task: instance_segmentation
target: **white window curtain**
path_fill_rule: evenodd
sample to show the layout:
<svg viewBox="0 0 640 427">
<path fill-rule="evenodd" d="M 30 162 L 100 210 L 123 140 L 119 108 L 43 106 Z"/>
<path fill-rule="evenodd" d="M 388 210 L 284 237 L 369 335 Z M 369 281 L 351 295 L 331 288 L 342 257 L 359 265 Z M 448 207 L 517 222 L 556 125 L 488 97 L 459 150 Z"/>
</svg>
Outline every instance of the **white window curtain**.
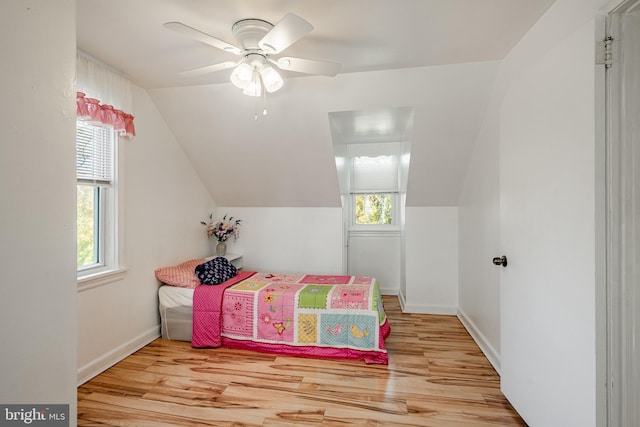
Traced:
<svg viewBox="0 0 640 427">
<path fill-rule="evenodd" d="M 346 154 L 350 163 L 350 193 L 394 193 L 399 191 L 399 163 L 400 143 L 392 142 L 393 143 L 366 143 L 352 144 L 347 147 Z"/>
<path fill-rule="evenodd" d="M 82 52 L 78 51 L 76 61 L 77 116 L 81 120 L 88 121 L 95 124 L 101 124 L 113 127 L 119 135 L 131 138 L 135 137 L 134 118 L 130 113 L 132 106 L 132 93 L 130 81 L 107 66 L 100 63 Z"/>
<path fill-rule="evenodd" d="M 383 155 L 374 157 L 364 156 L 355 157 L 353 160 L 353 191 L 357 193 L 370 192 L 397 192 L 399 188 L 398 183 L 398 167 L 397 156 L 391 155 Z"/>
</svg>

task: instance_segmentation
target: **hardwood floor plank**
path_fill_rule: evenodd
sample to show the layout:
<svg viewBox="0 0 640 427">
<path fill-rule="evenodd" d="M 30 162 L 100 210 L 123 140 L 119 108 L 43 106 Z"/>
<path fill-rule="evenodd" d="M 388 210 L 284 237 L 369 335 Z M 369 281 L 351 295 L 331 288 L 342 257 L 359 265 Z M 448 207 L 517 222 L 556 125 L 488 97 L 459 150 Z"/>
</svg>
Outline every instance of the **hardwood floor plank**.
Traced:
<svg viewBox="0 0 640 427">
<path fill-rule="evenodd" d="M 322 425 L 324 417 L 324 411 L 313 412 L 297 411 L 291 412 L 287 411 L 283 411 L 272 417 L 266 417 L 262 425 L 265 426 L 290 427 L 303 426 L 317 426 Z"/>
<path fill-rule="evenodd" d="M 347 426 L 423 426 L 446 427 L 495 426 L 526 426 L 500 391 L 500 378 L 457 318 L 453 316 L 406 314 L 401 312 L 397 298 L 386 295 L 383 299 L 392 330 L 386 344 L 389 354 L 389 365 L 368 365 L 361 361 L 347 361 L 300 358 L 229 349 L 192 349 L 189 343 L 158 339 L 78 388 L 78 426 Z"/>
<path fill-rule="evenodd" d="M 102 403 L 104 409 L 109 405 L 113 407 L 115 414 L 121 414 L 123 420 L 127 419 L 124 414 L 132 414 L 139 423 L 129 425 L 154 425 L 160 421 L 165 426 L 176 425 L 180 426 L 185 425 L 214 425 L 240 423 L 239 425 L 253 425 L 260 426 L 269 412 L 264 410 L 247 407 L 243 407 L 238 411 L 229 410 L 225 408 L 190 406 L 145 399 L 133 399 L 104 394 L 93 393 L 88 400 L 94 403 Z"/>
</svg>

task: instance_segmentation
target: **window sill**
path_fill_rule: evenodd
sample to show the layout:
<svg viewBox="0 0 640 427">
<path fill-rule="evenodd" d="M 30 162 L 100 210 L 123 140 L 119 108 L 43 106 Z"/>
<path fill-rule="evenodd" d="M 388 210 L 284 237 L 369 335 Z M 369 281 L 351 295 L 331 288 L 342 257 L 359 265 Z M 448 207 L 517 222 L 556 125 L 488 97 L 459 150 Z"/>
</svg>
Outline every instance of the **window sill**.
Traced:
<svg viewBox="0 0 640 427">
<path fill-rule="evenodd" d="M 353 227 L 348 230 L 350 235 L 369 236 L 401 236 L 401 230 L 396 227 L 369 227 L 363 226 L 361 227 Z"/>
<path fill-rule="evenodd" d="M 106 285 L 123 279 L 126 275 L 128 268 L 124 267 L 87 275 L 78 278 L 77 283 L 79 292 Z"/>
</svg>

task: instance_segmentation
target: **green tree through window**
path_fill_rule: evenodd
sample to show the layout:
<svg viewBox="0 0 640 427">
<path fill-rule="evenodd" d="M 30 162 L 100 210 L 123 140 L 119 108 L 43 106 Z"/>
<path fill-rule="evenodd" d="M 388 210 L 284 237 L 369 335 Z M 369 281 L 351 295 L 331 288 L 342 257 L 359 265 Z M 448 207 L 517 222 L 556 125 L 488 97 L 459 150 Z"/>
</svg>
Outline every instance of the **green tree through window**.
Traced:
<svg viewBox="0 0 640 427">
<path fill-rule="evenodd" d="M 95 215 L 97 211 L 96 204 L 98 188 L 93 186 L 81 185 L 77 185 L 77 266 L 82 267 L 89 266 L 98 262 L 97 251 L 97 240 Z"/>
<path fill-rule="evenodd" d="M 393 203 L 393 198 L 391 194 L 357 194 L 355 197 L 355 212 L 356 224 L 363 225 L 384 224 L 388 225 L 392 224 Z"/>
</svg>

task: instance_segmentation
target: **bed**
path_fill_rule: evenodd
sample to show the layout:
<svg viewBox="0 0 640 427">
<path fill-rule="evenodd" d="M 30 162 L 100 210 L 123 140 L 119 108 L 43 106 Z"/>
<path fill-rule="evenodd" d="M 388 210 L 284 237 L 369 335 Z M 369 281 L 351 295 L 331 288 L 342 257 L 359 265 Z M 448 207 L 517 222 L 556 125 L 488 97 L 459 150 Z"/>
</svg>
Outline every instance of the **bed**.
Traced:
<svg viewBox="0 0 640 427">
<path fill-rule="evenodd" d="M 156 276 L 161 283 L 158 294 L 162 338 L 171 340 L 190 341 L 193 348 L 225 347 L 304 357 L 363 360 L 367 363 L 388 364 L 388 356 L 384 341 L 391 331 L 384 310 L 377 280 L 371 277 L 334 275 L 288 274 L 265 272 L 240 271 L 232 278 L 216 285 L 202 285 L 193 270 L 206 260 L 191 260 L 176 266 L 156 269 Z"/>
</svg>

